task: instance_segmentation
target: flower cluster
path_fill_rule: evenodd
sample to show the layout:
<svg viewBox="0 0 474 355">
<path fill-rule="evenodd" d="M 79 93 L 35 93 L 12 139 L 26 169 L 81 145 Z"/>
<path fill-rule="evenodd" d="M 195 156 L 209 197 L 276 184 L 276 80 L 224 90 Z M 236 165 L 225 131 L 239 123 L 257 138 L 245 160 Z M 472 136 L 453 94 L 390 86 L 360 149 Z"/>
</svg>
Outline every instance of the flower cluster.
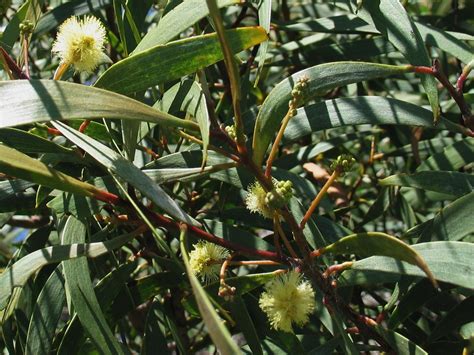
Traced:
<svg viewBox="0 0 474 355">
<path fill-rule="evenodd" d="M 265 201 L 267 205 L 273 208 L 281 208 L 290 200 L 293 195 L 293 191 L 292 189 L 293 185 L 291 181 L 287 180 L 288 181 L 280 181 L 276 183 L 274 189 L 269 192 L 267 192 L 265 197 Z"/>
<path fill-rule="evenodd" d="M 297 81 L 291 93 L 292 98 L 289 102 L 289 107 L 291 117 L 296 115 L 296 109 L 303 103 L 305 94 L 305 91 L 308 85 L 309 79 L 307 76 L 301 76 Z"/>
<path fill-rule="evenodd" d="M 73 16 L 67 20 L 60 26 L 56 40 L 53 44 L 52 52 L 57 54 L 61 60 L 61 63 L 67 65 L 73 65 L 76 71 L 89 73 L 96 69 L 97 66 L 107 58 L 103 52 L 106 34 L 106 29 L 96 17 L 88 16 L 81 20 Z"/>
<path fill-rule="evenodd" d="M 258 213 L 267 218 L 273 218 L 274 209 L 283 207 L 290 200 L 293 195 L 292 185 L 291 181 L 278 181 L 273 178 L 273 183 L 274 187 L 271 191 L 267 192 L 259 182 L 256 182 L 249 187 L 246 199 L 246 207 L 253 213 Z"/>
<path fill-rule="evenodd" d="M 308 281 L 302 281 L 300 273 L 295 271 L 291 271 L 276 278 L 268 283 L 265 287 L 265 291 L 261 296 L 259 300 L 259 306 L 266 314 L 272 327 L 276 330 L 281 330 L 287 332 L 293 332 L 292 323 L 302 327 L 308 322 L 310 314 L 314 312 L 315 308 L 315 293 L 312 287 Z"/>
<path fill-rule="evenodd" d="M 221 264 L 230 254 L 228 250 L 223 247 L 214 244 L 206 241 L 201 241 L 192 246 L 195 248 L 190 253 L 190 266 L 194 273 L 195 274 L 200 276 L 204 282 L 209 283 L 218 279 Z"/>
<path fill-rule="evenodd" d="M 236 139 L 236 130 L 234 125 L 230 125 L 232 126 L 227 126 L 226 125 L 225 130 L 231 139 L 235 141 Z"/>
<path fill-rule="evenodd" d="M 346 173 L 351 170 L 352 167 L 356 161 L 352 156 L 345 154 L 341 154 L 343 155 L 338 156 L 336 160 L 332 162 L 331 167 L 332 170 L 334 171 L 338 170 L 341 176 L 342 176 Z"/>
</svg>

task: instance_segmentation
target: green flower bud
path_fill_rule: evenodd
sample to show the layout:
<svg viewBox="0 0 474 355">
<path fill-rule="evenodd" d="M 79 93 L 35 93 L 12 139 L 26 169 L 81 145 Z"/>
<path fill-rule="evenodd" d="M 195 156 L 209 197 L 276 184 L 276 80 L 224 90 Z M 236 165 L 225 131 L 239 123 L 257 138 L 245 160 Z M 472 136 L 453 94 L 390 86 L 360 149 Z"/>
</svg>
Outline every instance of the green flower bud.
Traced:
<svg viewBox="0 0 474 355">
<path fill-rule="evenodd" d="M 342 176 L 346 173 L 351 170 L 352 167 L 356 161 L 352 156 L 345 154 L 341 154 L 331 165 L 331 169 L 335 171 L 337 170 L 339 171 L 341 176 Z"/>
<path fill-rule="evenodd" d="M 24 20 L 19 26 L 20 33 L 25 36 L 27 36 L 33 32 L 34 28 L 34 26 L 32 22 L 27 20 Z"/>
<path fill-rule="evenodd" d="M 236 133 L 235 126 L 233 125 L 231 126 L 227 126 L 226 125 L 225 130 L 229 136 L 232 140 L 236 140 Z"/>
</svg>

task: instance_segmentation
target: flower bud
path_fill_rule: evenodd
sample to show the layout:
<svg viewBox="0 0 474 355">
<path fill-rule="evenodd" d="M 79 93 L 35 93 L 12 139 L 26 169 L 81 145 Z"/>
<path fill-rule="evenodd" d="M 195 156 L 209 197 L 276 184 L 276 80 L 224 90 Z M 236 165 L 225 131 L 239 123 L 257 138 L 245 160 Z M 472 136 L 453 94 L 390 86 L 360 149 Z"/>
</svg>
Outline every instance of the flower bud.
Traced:
<svg viewBox="0 0 474 355">
<path fill-rule="evenodd" d="M 351 170 L 352 167 L 356 161 L 352 156 L 345 154 L 341 154 L 331 165 L 331 169 L 335 171 L 339 171 L 340 175 L 342 176 L 346 173 Z"/>
</svg>

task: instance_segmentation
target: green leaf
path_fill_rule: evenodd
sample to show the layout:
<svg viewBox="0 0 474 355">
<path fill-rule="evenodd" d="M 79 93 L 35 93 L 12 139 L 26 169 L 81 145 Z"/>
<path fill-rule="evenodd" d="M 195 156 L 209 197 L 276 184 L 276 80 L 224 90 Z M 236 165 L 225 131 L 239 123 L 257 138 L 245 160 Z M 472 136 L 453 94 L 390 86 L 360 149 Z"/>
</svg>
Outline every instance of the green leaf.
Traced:
<svg viewBox="0 0 474 355">
<path fill-rule="evenodd" d="M 258 6 L 258 15 L 259 25 L 266 31 L 267 35 L 270 33 L 272 5 L 272 0 L 261 0 Z M 270 41 L 268 39 L 262 43 L 259 48 L 256 57 L 260 59 L 258 59 L 258 66 L 256 74 L 255 82 L 255 86 L 257 86 L 264 67 L 266 57 Z"/>
<path fill-rule="evenodd" d="M 25 153 L 47 153 L 68 154 L 72 152 L 72 150 L 50 141 L 34 134 L 22 130 L 11 128 L 6 128 L 4 129 L 0 129 L 0 142 L 13 148 L 21 151 Z"/>
<path fill-rule="evenodd" d="M 457 170 L 466 165 L 472 162 L 474 155 L 474 138 L 463 138 L 465 139 L 448 146 L 441 152 L 434 154 L 420 164 L 416 171 L 435 170 Z"/>
<path fill-rule="evenodd" d="M 155 85 L 179 78 L 222 60 L 223 56 L 217 35 L 214 33 L 171 42 L 165 45 L 159 45 L 133 55 L 111 66 L 97 81 L 95 86 L 124 94 L 129 94 L 141 91 Z M 226 31 L 228 41 L 233 53 L 238 53 L 267 39 L 264 30 L 259 27 L 248 27 Z"/>
<path fill-rule="evenodd" d="M 160 354 L 171 354 L 171 351 L 168 349 L 166 337 L 164 333 L 164 330 L 160 323 L 162 323 L 164 317 L 160 311 L 162 306 L 161 306 L 160 302 L 154 302 L 149 309 L 148 314 L 146 320 L 143 342 L 140 354 L 145 355 L 150 354 L 150 355 L 159 353 Z"/>
<path fill-rule="evenodd" d="M 439 241 L 441 242 L 431 242 L 412 245 L 412 247 L 426 262 L 433 274 L 436 280 L 471 289 L 474 289 L 474 268 L 472 264 L 472 256 L 474 252 L 474 244 L 465 242 Z M 407 275 L 421 277 L 426 277 L 425 273 L 418 268 L 407 263 L 386 257 L 379 256 L 375 256 L 354 262 L 351 269 L 344 271 L 338 281 L 341 286 L 395 282 L 399 280 L 402 275 Z"/>
<path fill-rule="evenodd" d="M 412 65 L 419 66 L 431 66 L 431 61 L 420 33 L 400 2 L 391 0 L 380 0 L 378 1 L 364 1 L 362 10 L 358 12 L 358 16 L 370 24 L 374 25 L 380 33 L 390 41 L 405 57 Z M 426 75 L 422 75 L 421 80 L 431 106 L 433 113 L 434 121 L 437 122 L 440 116 L 439 101 L 437 87 L 437 82 L 433 76 Z"/>
<path fill-rule="evenodd" d="M 135 187 L 151 200 L 155 204 L 179 220 L 192 224 L 197 223 L 184 212 L 174 200 L 169 197 L 163 189 L 157 185 L 137 167 L 117 153 L 108 147 L 104 145 L 60 122 L 52 122 L 53 126 L 57 128 L 68 139 L 84 150 L 105 167 L 116 174 Z"/>
<path fill-rule="evenodd" d="M 398 333 L 391 330 L 387 330 L 378 325 L 377 330 L 385 339 L 389 344 L 395 353 L 401 355 L 427 355 L 429 354 L 414 342 L 402 335 Z"/>
<path fill-rule="evenodd" d="M 240 350 L 236 345 L 227 329 L 223 325 L 222 321 L 215 310 L 205 291 L 199 282 L 189 264 L 189 259 L 185 245 L 185 236 L 186 232 L 182 231 L 180 239 L 180 247 L 187 274 L 202 317 L 208 329 L 209 334 L 214 343 L 221 353 L 225 355 L 239 354 Z"/>
<path fill-rule="evenodd" d="M 94 289 L 101 308 L 103 312 L 108 315 L 110 314 L 109 309 L 119 293 L 125 290 L 127 280 L 130 278 L 130 275 L 136 267 L 136 262 L 122 264 L 102 278 L 97 284 Z M 69 322 L 61 341 L 57 353 L 59 355 L 67 355 L 71 353 L 71 349 L 77 349 L 76 353 L 77 353 L 85 341 L 86 339 L 84 330 L 76 313 Z M 131 306 L 129 310 L 133 310 Z M 129 297 L 128 292 L 126 297 Z"/>
<path fill-rule="evenodd" d="M 94 258 L 116 248 L 120 247 L 132 239 L 137 235 L 130 233 L 115 238 L 109 241 L 93 243 L 85 243 L 47 247 L 33 252 L 22 258 L 12 265 L 4 270 L 0 276 L 0 288 L 2 291 L 0 294 L 0 310 L 4 309 L 13 290 L 18 287 L 23 287 L 30 277 L 41 268 L 46 265 L 83 256 L 90 258 Z"/>
<path fill-rule="evenodd" d="M 409 245 L 396 238 L 384 233 L 376 232 L 367 232 L 365 233 L 358 233 L 349 235 L 322 249 L 321 253 L 329 252 L 336 255 L 345 254 L 354 254 L 366 257 L 375 255 L 388 256 L 400 261 L 405 261 L 420 268 L 436 286 L 436 281 L 426 262 L 420 254 Z"/>
<path fill-rule="evenodd" d="M 151 48 L 155 46 L 165 44 L 177 36 L 198 21 L 209 15 L 208 9 L 206 5 L 206 0 L 187 0 L 178 5 L 161 18 L 157 26 L 150 29 L 137 46 L 131 55 L 133 55 Z M 216 5 L 220 8 L 235 4 L 239 4 L 239 0 L 219 0 Z"/>
<path fill-rule="evenodd" d="M 261 345 L 261 341 L 258 335 L 251 317 L 248 311 L 246 304 L 241 296 L 234 296 L 231 301 L 229 305 L 230 310 L 232 316 L 239 328 L 242 332 L 253 354 L 263 354 Z"/>
<path fill-rule="evenodd" d="M 341 15 L 325 17 L 302 22 L 293 22 L 278 24 L 278 29 L 289 31 L 295 31 L 327 33 L 357 33 L 380 34 L 376 27 L 369 24 L 357 16 L 350 14 Z M 458 58 L 463 62 L 467 64 L 472 58 L 472 49 L 465 43 L 456 37 L 457 33 L 442 30 L 422 23 L 414 20 L 414 23 L 424 41 L 427 45 L 436 47 Z"/>
<path fill-rule="evenodd" d="M 260 165 L 267 149 L 276 132 L 279 128 L 281 121 L 288 111 L 288 103 L 291 98 L 291 92 L 296 81 L 301 77 L 306 76 L 310 79 L 305 94 L 305 100 L 309 100 L 326 92 L 334 88 L 357 82 L 383 77 L 396 74 L 401 74 L 410 70 L 407 66 L 395 66 L 372 63 L 354 62 L 336 62 L 318 65 L 301 71 L 282 81 L 272 90 L 265 100 L 259 111 L 255 125 L 254 136 L 252 145 L 253 149 L 253 158 L 256 164 Z"/>
<path fill-rule="evenodd" d="M 53 347 L 53 340 L 58 323 L 63 310 L 65 300 L 64 279 L 59 266 L 53 272 L 44 285 L 36 301 L 33 312 L 31 316 L 28 331 L 25 354 L 46 354 L 51 352 Z"/>
<path fill-rule="evenodd" d="M 87 259 L 84 257 L 80 257 L 73 260 L 66 260 L 62 262 L 66 289 L 70 298 L 75 311 L 82 325 L 99 350 L 104 353 L 124 354 L 120 346 L 106 321 L 94 291 L 90 277 L 90 272 Z M 71 244 L 75 242 L 84 243 L 86 238 L 86 227 L 83 223 L 71 216 L 67 220 L 61 232 L 61 244 Z"/>
<path fill-rule="evenodd" d="M 43 163 L 24 154 L 0 144 L 0 171 L 8 175 L 34 182 L 38 184 L 47 186 L 61 190 L 74 193 L 88 197 L 95 197 L 103 194 L 103 191 L 90 184 L 81 181 L 49 167 Z"/>
<path fill-rule="evenodd" d="M 380 125 L 384 124 L 397 125 L 419 126 L 436 129 L 446 129 L 454 132 L 465 133 L 466 129 L 461 126 L 442 118 L 436 126 L 433 126 L 432 117 L 432 112 L 417 105 L 394 99 L 375 96 L 362 96 L 353 98 L 341 98 L 333 100 L 329 100 L 298 109 L 296 116 L 292 118 L 285 132 L 285 139 L 289 141 L 295 140 L 299 138 L 314 132 L 337 127 L 366 124 Z"/>
<path fill-rule="evenodd" d="M 421 171 L 421 172 L 409 175 L 407 174 L 403 174 L 393 175 L 379 181 L 379 184 L 383 186 L 403 186 L 432 191 L 452 195 L 458 197 L 469 193 L 474 190 L 474 176 L 468 174 L 451 171 Z"/>
<path fill-rule="evenodd" d="M 198 126 L 193 122 L 180 119 L 159 111 L 130 98 L 107 91 L 88 86 L 65 82 L 48 80 L 15 80 L 0 82 L 0 95 L 3 99 L 0 103 L 0 128 L 17 126 L 21 125 L 53 120 L 90 119 L 122 119 L 154 122 L 163 126 L 180 127 L 197 130 Z"/>
<path fill-rule="evenodd" d="M 111 4 L 111 0 L 84 0 L 80 1 L 74 1 L 63 3 L 44 14 L 38 22 L 34 32 L 34 36 L 39 36 L 57 27 L 64 21 L 71 16 L 79 16 L 98 11 L 109 6 Z"/>
<path fill-rule="evenodd" d="M 200 129 L 203 145 L 203 166 L 207 159 L 208 152 L 210 123 L 209 114 L 205 97 L 200 84 L 192 80 L 185 80 L 175 85 L 165 92 L 161 101 L 157 102 L 153 107 L 158 107 L 161 111 L 166 112 L 177 113 L 174 111 L 182 111 L 186 112 L 194 117 L 198 123 Z"/>
<path fill-rule="evenodd" d="M 474 206 L 474 191 L 456 200 L 439 211 L 430 227 L 430 228 L 425 229 L 420 237 L 419 242 L 442 240 L 446 240 L 457 241 L 474 232 L 474 220 L 472 217 L 472 206 Z"/>
<path fill-rule="evenodd" d="M 428 283 L 427 279 L 423 279 L 411 288 L 400 300 L 396 307 L 390 316 L 389 320 L 387 325 L 389 329 L 394 329 L 401 323 L 411 314 L 419 309 L 433 298 L 439 295 L 439 291 L 434 288 Z"/>
</svg>

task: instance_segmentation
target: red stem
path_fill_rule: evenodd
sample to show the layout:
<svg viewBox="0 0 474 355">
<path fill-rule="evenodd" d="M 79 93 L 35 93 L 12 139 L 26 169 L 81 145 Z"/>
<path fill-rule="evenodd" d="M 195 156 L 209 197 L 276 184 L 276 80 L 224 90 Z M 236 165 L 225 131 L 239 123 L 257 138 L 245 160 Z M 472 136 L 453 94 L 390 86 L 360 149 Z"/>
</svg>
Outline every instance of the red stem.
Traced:
<svg viewBox="0 0 474 355">
<path fill-rule="evenodd" d="M 268 251 L 249 248 L 243 246 L 224 239 L 216 236 L 195 226 L 187 224 L 188 231 L 193 234 L 198 238 L 203 239 L 231 250 L 238 251 L 238 252 L 246 255 L 257 256 L 264 259 L 280 262 L 283 260 L 277 253 Z M 179 230 L 180 227 L 178 223 L 164 216 L 157 213 L 149 213 L 148 217 L 152 218 L 154 221 L 165 228 Z"/>
<path fill-rule="evenodd" d="M 3 57 L 8 65 L 9 68 L 15 76 L 19 79 L 28 79 L 28 78 L 22 71 L 16 63 L 6 51 L 1 47 L 0 48 L 0 53 Z"/>
</svg>

